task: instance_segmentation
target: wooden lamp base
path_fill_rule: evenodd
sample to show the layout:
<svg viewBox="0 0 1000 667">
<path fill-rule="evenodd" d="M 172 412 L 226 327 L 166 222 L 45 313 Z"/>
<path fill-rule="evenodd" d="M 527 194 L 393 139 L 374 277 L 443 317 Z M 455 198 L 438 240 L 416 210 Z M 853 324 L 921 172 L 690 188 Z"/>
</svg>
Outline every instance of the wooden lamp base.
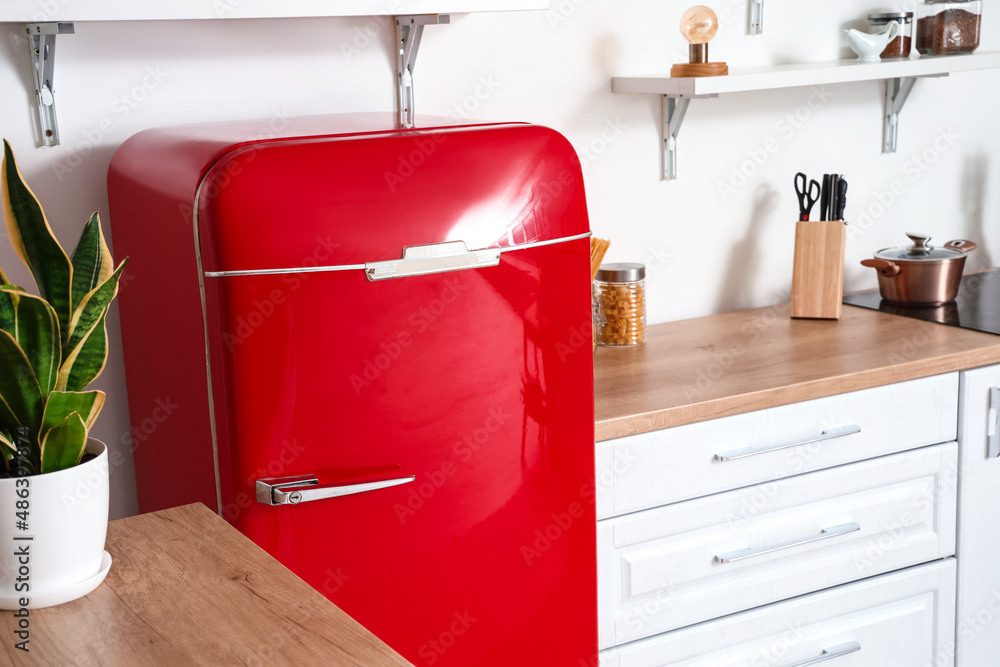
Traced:
<svg viewBox="0 0 1000 667">
<path fill-rule="evenodd" d="M 728 75 L 729 71 L 728 66 L 725 62 L 713 62 L 709 63 L 684 63 L 672 65 L 671 73 L 671 77 L 679 78 L 688 77 L 702 77 Z"/>
</svg>

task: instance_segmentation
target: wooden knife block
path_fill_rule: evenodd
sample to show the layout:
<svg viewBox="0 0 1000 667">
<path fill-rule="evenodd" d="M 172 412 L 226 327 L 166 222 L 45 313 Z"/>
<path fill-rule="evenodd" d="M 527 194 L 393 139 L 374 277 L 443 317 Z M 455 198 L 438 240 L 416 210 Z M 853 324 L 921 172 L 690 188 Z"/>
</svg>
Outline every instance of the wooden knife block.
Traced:
<svg viewBox="0 0 1000 667">
<path fill-rule="evenodd" d="M 846 232 L 846 224 L 842 221 L 799 221 L 796 226 L 793 275 L 791 294 L 791 317 L 801 319 L 840 319 L 842 309 Z"/>
</svg>

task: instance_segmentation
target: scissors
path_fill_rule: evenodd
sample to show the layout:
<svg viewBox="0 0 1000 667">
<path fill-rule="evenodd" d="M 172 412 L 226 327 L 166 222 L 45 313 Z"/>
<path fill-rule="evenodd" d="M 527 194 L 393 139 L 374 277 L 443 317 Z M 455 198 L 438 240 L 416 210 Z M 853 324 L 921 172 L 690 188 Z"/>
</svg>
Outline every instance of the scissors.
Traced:
<svg viewBox="0 0 1000 667">
<path fill-rule="evenodd" d="M 821 185 L 815 180 L 809 181 L 804 173 L 799 172 L 795 178 L 795 186 L 799 201 L 800 213 L 800 221 L 809 221 L 812 208 L 820 198 L 822 190 Z"/>
</svg>

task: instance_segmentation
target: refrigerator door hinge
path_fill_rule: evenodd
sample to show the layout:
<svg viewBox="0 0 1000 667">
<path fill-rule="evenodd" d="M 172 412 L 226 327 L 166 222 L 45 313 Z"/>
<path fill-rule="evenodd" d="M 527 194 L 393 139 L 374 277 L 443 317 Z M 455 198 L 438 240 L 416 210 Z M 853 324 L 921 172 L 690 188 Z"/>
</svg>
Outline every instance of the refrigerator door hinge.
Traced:
<svg viewBox="0 0 1000 667">
<path fill-rule="evenodd" d="M 334 484 L 320 485 L 318 479 L 312 474 L 292 477 L 260 479 L 256 481 L 256 493 L 257 501 L 264 504 L 275 505 L 295 504 L 362 493 L 409 483 L 415 481 L 415 476 L 357 484 Z"/>
</svg>

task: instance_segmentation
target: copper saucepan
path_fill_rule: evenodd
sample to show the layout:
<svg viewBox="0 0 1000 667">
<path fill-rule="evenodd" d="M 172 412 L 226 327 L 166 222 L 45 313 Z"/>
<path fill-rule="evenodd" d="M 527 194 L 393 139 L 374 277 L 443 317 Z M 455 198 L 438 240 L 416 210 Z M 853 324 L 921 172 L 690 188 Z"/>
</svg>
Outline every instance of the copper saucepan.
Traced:
<svg viewBox="0 0 1000 667">
<path fill-rule="evenodd" d="M 957 297 L 967 255 L 978 246 L 969 240 L 953 240 L 938 249 L 928 244 L 932 237 L 918 234 L 906 233 L 915 245 L 903 248 L 889 248 L 878 251 L 873 259 L 862 260 L 861 265 L 877 269 L 880 293 L 884 300 L 901 304 L 927 306 L 944 304 L 952 301 Z"/>
</svg>

